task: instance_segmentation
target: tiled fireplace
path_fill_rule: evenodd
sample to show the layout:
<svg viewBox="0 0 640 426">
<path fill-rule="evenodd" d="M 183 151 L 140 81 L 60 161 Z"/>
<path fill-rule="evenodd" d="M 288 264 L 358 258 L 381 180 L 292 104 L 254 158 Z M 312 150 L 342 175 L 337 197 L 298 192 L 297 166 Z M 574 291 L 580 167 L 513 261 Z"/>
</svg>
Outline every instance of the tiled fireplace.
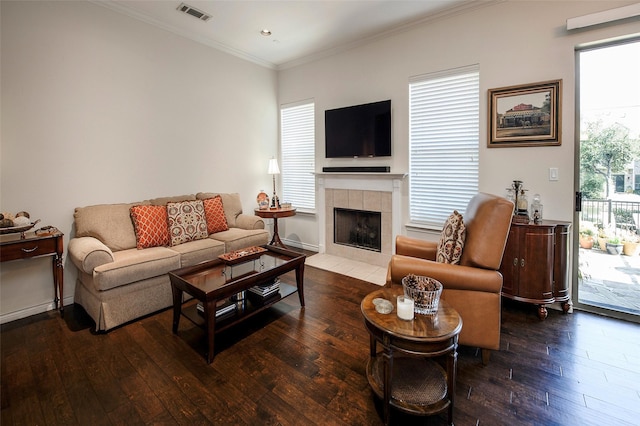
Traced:
<svg viewBox="0 0 640 426">
<path fill-rule="evenodd" d="M 400 234 L 401 220 L 401 185 L 405 175 L 385 173 L 322 173 L 317 175 L 319 211 L 319 252 L 360 261 L 385 268 L 394 250 L 394 235 Z M 337 210 L 340 214 L 346 211 L 353 213 L 360 219 L 360 225 L 356 221 L 351 229 L 338 228 L 337 234 L 334 220 Z M 359 239 L 359 235 L 366 239 L 365 243 L 347 244 L 342 241 L 336 243 L 335 238 L 344 239 Z M 369 219 L 379 215 L 379 231 L 369 229 Z M 379 250 L 370 246 L 369 240 L 375 232 L 379 232 L 378 240 Z M 367 226 L 367 232 L 362 230 Z"/>
</svg>

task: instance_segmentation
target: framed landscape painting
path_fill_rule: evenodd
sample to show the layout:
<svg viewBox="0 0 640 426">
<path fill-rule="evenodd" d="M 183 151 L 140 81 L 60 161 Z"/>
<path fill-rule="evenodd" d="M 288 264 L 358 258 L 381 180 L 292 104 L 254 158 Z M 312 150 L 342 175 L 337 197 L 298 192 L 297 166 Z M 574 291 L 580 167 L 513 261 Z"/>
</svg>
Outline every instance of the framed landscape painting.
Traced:
<svg viewBox="0 0 640 426">
<path fill-rule="evenodd" d="M 562 79 L 494 89 L 489 89 L 489 130 L 488 147 L 509 147 L 561 145 L 561 103 Z"/>
</svg>

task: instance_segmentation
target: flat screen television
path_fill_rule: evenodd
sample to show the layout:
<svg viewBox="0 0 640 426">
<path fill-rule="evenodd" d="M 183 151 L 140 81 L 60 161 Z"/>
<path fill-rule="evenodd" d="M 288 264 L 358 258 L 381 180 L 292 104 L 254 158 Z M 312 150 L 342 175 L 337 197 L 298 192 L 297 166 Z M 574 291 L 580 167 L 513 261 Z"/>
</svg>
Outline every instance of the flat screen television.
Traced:
<svg viewBox="0 0 640 426">
<path fill-rule="evenodd" d="M 377 102 L 329 110 L 325 110 L 325 144 L 326 158 L 386 157 L 391 156 L 391 100 Z"/>
</svg>

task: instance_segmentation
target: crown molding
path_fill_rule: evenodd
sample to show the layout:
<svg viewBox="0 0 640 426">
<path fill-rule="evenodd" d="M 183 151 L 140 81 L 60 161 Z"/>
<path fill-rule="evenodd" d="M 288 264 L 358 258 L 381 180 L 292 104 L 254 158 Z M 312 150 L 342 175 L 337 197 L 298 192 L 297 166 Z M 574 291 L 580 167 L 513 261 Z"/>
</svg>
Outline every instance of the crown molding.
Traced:
<svg viewBox="0 0 640 426">
<path fill-rule="evenodd" d="M 146 23 L 207 46 L 270 69 L 281 70 L 291 68 L 331 56 L 340 53 L 404 32 L 426 23 L 473 11 L 478 9 L 509 1 L 507 0 L 469 0 L 421 18 L 408 21 L 387 30 L 310 54 L 296 59 L 278 64 L 256 57 L 245 52 L 188 31 L 183 30 L 155 19 L 121 4 L 110 0 L 87 0 L 91 3 Z"/>
<path fill-rule="evenodd" d="M 270 62 L 246 53 L 246 52 L 236 49 L 208 38 L 199 36 L 191 32 L 180 29 L 157 20 L 123 5 L 109 0 L 88 0 L 89 2 L 141 21 L 160 28 L 180 36 L 213 48 L 270 69 L 277 69 L 276 64 Z"/>
<path fill-rule="evenodd" d="M 359 47 L 363 46 L 388 37 L 408 31 L 423 24 L 447 18 L 453 16 L 466 13 L 486 7 L 506 2 L 507 0 L 469 0 L 451 7 L 418 19 L 408 21 L 382 32 L 379 32 L 370 36 L 360 38 L 351 42 L 345 43 L 296 59 L 277 65 L 275 69 L 280 70 L 291 68 L 321 59 Z"/>
</svg>

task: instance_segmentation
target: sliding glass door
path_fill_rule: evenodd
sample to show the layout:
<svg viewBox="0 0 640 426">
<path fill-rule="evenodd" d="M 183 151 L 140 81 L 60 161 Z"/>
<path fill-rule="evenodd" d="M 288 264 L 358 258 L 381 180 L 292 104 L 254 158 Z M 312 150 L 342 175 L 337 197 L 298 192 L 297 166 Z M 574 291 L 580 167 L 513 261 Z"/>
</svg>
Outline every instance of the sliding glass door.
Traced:
<svg viewBox="0 0 640 426">
<path fill-rule="evenodd" d="M 623 41 L 605 43 L 576 50 L 577 94 L 577 133 L 580 137 L 576 154 L 579 174 L 576 184 L 578 213 L 576 223 L 579 232 L 574 290 L 574 301 L 577 308 L 640 322 L 640 250 L 635 243 L 640 241 L 640 37 Z"/>
</svg>

